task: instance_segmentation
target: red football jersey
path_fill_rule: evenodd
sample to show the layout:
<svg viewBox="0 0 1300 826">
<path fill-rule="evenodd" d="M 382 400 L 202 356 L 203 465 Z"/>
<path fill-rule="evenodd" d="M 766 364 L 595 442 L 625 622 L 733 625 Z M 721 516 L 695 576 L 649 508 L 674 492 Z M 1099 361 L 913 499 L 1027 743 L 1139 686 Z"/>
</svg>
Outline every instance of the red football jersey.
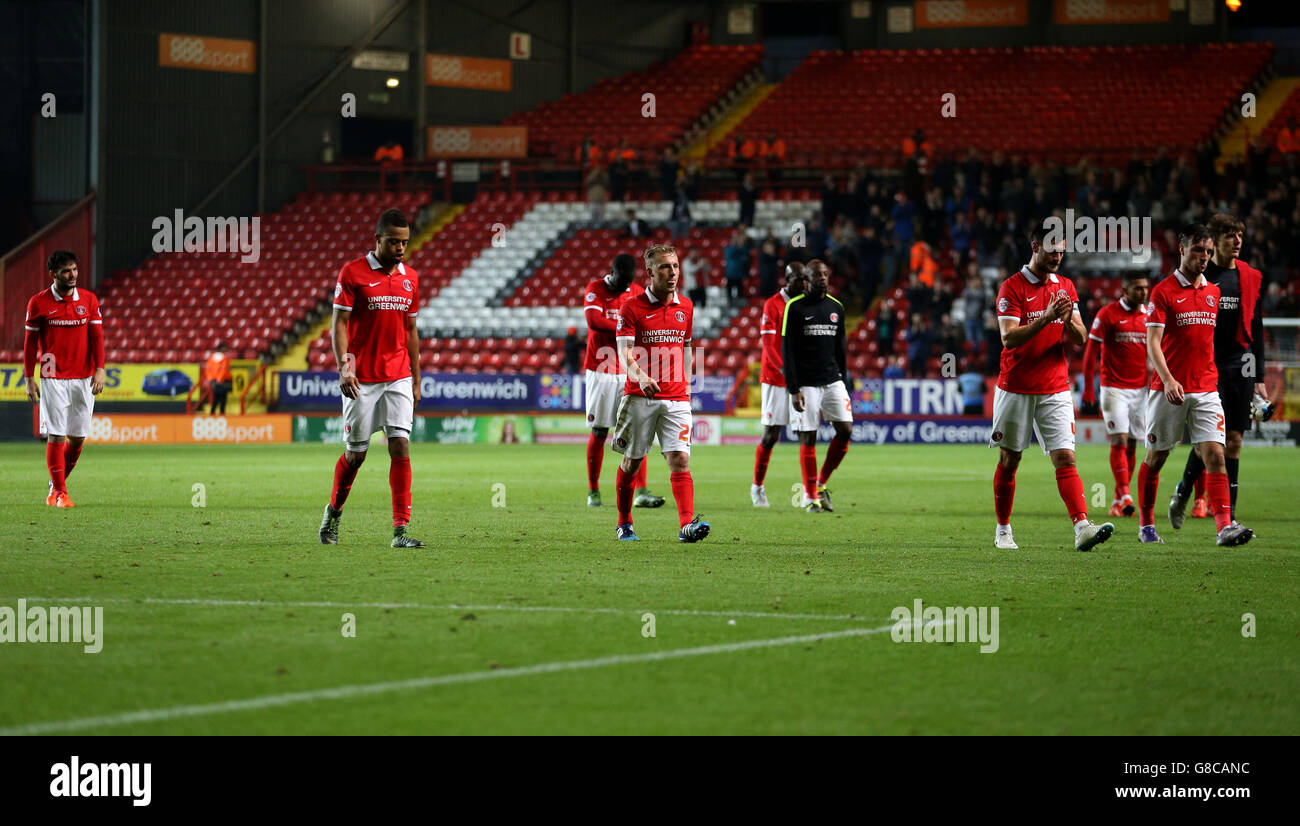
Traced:
<svg viewBox="0 0 1300 826">
<path fill-rule="evenodd" d="M 1101 344 L 1102 386 L 1131 389 L 1147 386 L 1146 324 L 1148 313 L 1147 306 L 1130 307 L 1124 298 L 1101 308 L 1094 319 L 1089 338 Z"/>
<path fill-rule="evenodd" d="M 102 325 L 102 318 L 97 297 L 88 290 L 74 287 L 67 299 L 59 297 L 52 286 L 30 298 L 27 308 L 25 330 L 39 334 L 40 359 L 36 368 L 38 376 L 62 379 L 81 379 L 90 377 L 96 368 L 104 365 L 94 363 L 94 355 L 91 351 L 89 329 L 91 324 Z"/>
<path fill-rule="evenodd" d="M 1214 358 L 1214 336 L 1221 290 L 1200 275 L 1196 284 L 1189 282 L 1178 269 L 1152 288 L 1147 327 L 1164 327 L 1161 346 L 1170 373 L 1183 387 L 1185 393 L 1211 392 L 1217 389 L 1218 373 Z M 1164 386 L 1158 374 L 1154 373 L 1150 389 L 1163 391 Z"/>
<path fill-rule="evenodd" d="M 633 346 L 632 353 L 639 367 L 658 383 L 660 390 L 654 398 L 665 400 L 689 400 L 689 388 L 686 378 L 685 348 L 692 342 L 693 303 L 677 292 L 666 305 L 650 292 L 646 291 L 623 302 L 618 322 L 617 339 L 630 342 Z M 629 379 L 625 383 L 625 395 L 644 396 L 638 384 Z"/>
<path fill-rule="evenodd" d="M 410 358 L 407 349 L 407 319 L 416 317 L 418 308 L 418 284 L 416 271 L 400 262 L 391 275 L 385 272 L 372 252 L 363 257 L 350 261 L 341 269 L 335 289 L 334 308 L 352 312 L 347 323 L 348 353 L 354 357 L 358 381 L 369 383 L 393 381 L 411 376 Z"/>
<path fill-rule="evenodd" d="M 644 288 L 634 282 L 622 293 L 614 293 L 608 283 L 608 277 L 604 277 L 587 284 L 584 297 L 584 316 L 587 320 L 588 332 L 584 369 L 603 373 L 620 374 L 624 372 L 617 356 L 615 331 L 620 309 L 625 301 L 644 292 Z M 592 314 L 607 319 L 611 328 L 608 332 L 592 325 Z"/>
<path fill-rule="evenodd" d="M 1015 348 L 1004 348 L 1001 354 L 998 386 L 1006 391 L 1024 394 L 1052 394 L 1067 390 L 1070 386 L 1065 341 L 1065 322 L 1057 318 L 1031 339 Z M 1045 314 L 1060 294 L 1064 294 L 1077 305 L 1078 298 L 1074 283 L 1053 273 L 1041 280 L 1026 267 L 1004 280 L 999 290 L 996 304 L 998 319 L 1010 318 L 1027 325 Z"/>
<path fill-rule="evenodd" d="M 786 384 L 783 372 L 783 359 L 781 330 L 785 307 L 789 298 L 784 288 L 768 298 L 764 304 L 760 325 L 760 339 L 762 343 L 760 383 L 782 387 Z"/>
</svg>

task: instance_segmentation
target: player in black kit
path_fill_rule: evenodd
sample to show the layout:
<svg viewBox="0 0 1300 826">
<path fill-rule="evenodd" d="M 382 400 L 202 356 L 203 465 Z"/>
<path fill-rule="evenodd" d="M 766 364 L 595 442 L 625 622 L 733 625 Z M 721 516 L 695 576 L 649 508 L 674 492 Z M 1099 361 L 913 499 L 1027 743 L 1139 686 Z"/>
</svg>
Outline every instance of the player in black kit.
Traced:
<svg viewBox="0 0 1300 826">
<path fill-rule="evenodd" d="M 828 294 L 829 269 L 824 262 L 814 259 L 805 266 L 808 279 L 807 293 L 793 298 L 787 303 L 782 323 L 784 374 L 794 413 L 790 424 L 799 432 L 801 473 L 804 485 L 803 508 L 811 513 L 833 510 L 826 483 L 848 450 L 852 431 L 852 412 L 848 386 L 844 305 Z M 816 461 L 816 440 L 820 413 L 824 420 L 833 424 L 835 432 L 819 474 Z"/>
<path fill-rule="evenodd" d="M 1264 375 L 1264 346 L 1260 272 L 1239 259 L 1245 225 L 1233 215 L 1218 213 L 1207 223 L 1216 247 L 1213 258 L 1204 271 L 1204 278 L 1221 289 L 1214 340 L 1215 360 L 1219 375 L 1218 390 L 1224 412 L 1225 460 L 1229 482 L 1232 519 L 1236 519 L 1239 461 L 1244 431 L 1251 426 L 1251 401 L 1256 393 L 1268 399 Z M 1196 480 L 1206 467 L 1194 447 L 1188 458 L 1183 477 L 1176 488 L 1168 510 L 1171 522 L 1176 529 L 1183 524 L 1186 505 Z"/>
</svg>

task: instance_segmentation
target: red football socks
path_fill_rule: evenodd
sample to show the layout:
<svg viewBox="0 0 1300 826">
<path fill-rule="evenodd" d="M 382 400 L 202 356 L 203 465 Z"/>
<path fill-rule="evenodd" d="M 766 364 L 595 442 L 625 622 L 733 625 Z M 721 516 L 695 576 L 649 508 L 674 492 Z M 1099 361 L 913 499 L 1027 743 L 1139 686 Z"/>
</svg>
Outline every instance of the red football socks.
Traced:
<svg viewBox="0 0 1300 826">
<path fill-rule="evenodd" d="M 692 521 L 694 517 L 693 494 L 693 480 L 689 471 L 670 473 L 670 485 L 677 507 L 679 518 L 679 525 L 684 526 Z"/>
<path fill-rule="evenodd" d="M 757 445 L 755 457 L 753 484 L 759 486 L 763 485 L 769 462 L 772 451 L 772 447 L 766 447 L 761 442 Z"/>
<path fill-rule="evenodd" d="M 1063 468 L 1056 468 L 1058 491 L 1073 522 L 1087 519 L 1087 507 L 1082 482 L 1074 465 Z"/>
<path fill-rule="evenodd" d="M 1217 530 L 1221 530 L 1232 523 L 1229 480 L 1226 472 L 1211 472 L 1207 470 L 1203 475 L 1211 513 L 1214 517 Z"/>
<path fill-rule="evenodd" d="M 816 449 L 815 445 L 805 445 L 801 443 L 799 450 L 802 477 L 805 495 L 810 499 L 818 499 L 816 486 L 817 470 Z"/>
<path fill-rule="evenodd" d="M 334 481 L 330 505 L 335 510 L 341 510 L 347 498 L 359 467 L 354 467 L 348 464 L 345 454 L 341 455 L 336 464 L 334 474 Z"/>
<path fill-rule="evenodd" d="M 1139 488 L 1139 520 L 1140 526 L 1154 526 L 1154 510 L 1158 489 L 1159 472 L 1152 470 L 1147 463 L 1143 461 L 1138 472 Z"/>
<path fill-rule="evenodd" d="M 602 464 L 605 438 L 597 438 L 594 432 L 589 435 L 587 446 L 587 460 L 588 490 L 599 490 L 599 480 Z"/>
<path fill-rule="evenodd" d="M 849 449 L 850 439 L 837 436 L 830 443 L 818 479 L 819 484 L 823 485 L 827 484 L 832 473 L 838 466 Z"/>
<path fill-rule="evenodd" d="M 393 523 L 394 527 L 407 525 L 410 521 L 411 509 L 411 487 L 412 477 L 411 466 L 409 457 L 395 457 L 390 459 L 390 485 L 392 498 L 393 516 Z"/>
<path fill-rule="evenodd" d="M 618 514 L 618 525 L 626 525 L 632 523 L 631 511 L 633 499 L 633 482 L 634 474 L 630 474 L 625 471 L 620 463 L 616 475 L 616 498 Z"/>
<path fill-rule="evenodd" d="M 1194 484 L 1195 496 L 1197 498 L 1203 498 L 1206 494 L 1207 485 L 1206 484 L 1206 473 L 1204 472 L 1197 476 Z"/>
<path fill-rule="evenodd" d="M 1136 449 L 1136 443 L 1131 436 L 1127 444 L 1126 455 L 1128 471 L 1128 477 L 1125 483 L 1125 493 L 1131 494 L 1131 485 L 1134 474 L 1137 470 Z"/>
<path fill-rule="evenodd" d="M 66 442 L 55 442 L 48 439 L 46 449 L 46 455 L 47 467 L 53 487 L 55 493 L 66 493 L 65 468 L 65 454 Z"/>
<path fill-rule="evenodd" d="M 72 472 L 77 462 L 84 443 L 75 444 L 70 442 L 65 442 L 64 463 L 64 476 L 65 482 Z"/>
<path fill-rule="evenodd" d="M 633 490 L 635 491 L 643 489 L 647 487 L 647 467 L 648 463 L 644 458 L 635 472 L 633 479 Z"/>
<path fill-rule="evenodd" d="M 1128 465 L 1128 458 L 1126 448 L 1122 445 L 1112 444 L 1110 448 L 1109 460 L 1115 482 L 1115 499 L 1119 499 L 1125 494 L 1129 492 L 1128 487 L 1130 475 Z"/>
<path fill-rule="evenodd" d="M 1015 469 L 1009 470 L 1000 462 L 995 468 L 994 485 L 995 511 L 998 525 L 1009 525 L 1015 493 Z"/>
</svg>

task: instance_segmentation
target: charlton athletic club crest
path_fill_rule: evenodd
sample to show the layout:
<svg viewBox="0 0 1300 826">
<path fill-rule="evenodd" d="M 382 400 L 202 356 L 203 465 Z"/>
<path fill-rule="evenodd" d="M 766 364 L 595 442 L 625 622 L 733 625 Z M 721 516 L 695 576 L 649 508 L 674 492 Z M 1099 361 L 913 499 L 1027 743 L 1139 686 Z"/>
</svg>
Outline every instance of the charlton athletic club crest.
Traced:
<svg viewBox="0 0 1300 826">
<path fill-rule="evenodd" d="M 997 442 L 1001 440 L 1004 434 L 1000 431 L 996 431 L 992 433 L 991 440 Z"/>
<path fill-rule="evenodd" d="M 1056 294 L 1054 300 L 1058 300 L 1062 298 L 1068 298 L 1068 293 L 1063 289 L 1059 289 Z"/>
<path fill-rule="evenodd" d="M 80 316 L 86 314 L 86 310 L 84 306 L 78 305 L 76 308 L 76 314 Z"/>
<path fill-rule="evenodd" d="M 1216 305 L 1216 301 L 1215 296 L 1211 295 L 1206 295 L 1206 301 L 1208 306 L 1213 309 Z"/>
<path fill-rule="evenodd" d="M 1009 308 L 1009 303 L 1008 299 L 1004 297 L 998 300 L 997 308 L 999 313 L 1005 313 Z"/>
<path fill-rule="evenodd" d="M 830 321 L 833 323 L 838 323 L 839 319 L 839 314 L 834 312 L 830 314 Z"/>
<path fill-rule="evenodd" d="M 675 315 L 676 321 L 679 323 L 684 323 L 686 317 L 684 312 L 679 310 Z"/>
<path fill-rule="evenodd" d="M 409 279 L 404 279 L 403 284 L 403 289 L 408 292 L 412 291 L 412 287 L 411 283 Z"/>
<path fill-rule="evenodd" d="M 588 292 L 585 297 L 586 302 L 590 303 L 595 301 L 596 297 L 595 292 Z"/>
</svg>

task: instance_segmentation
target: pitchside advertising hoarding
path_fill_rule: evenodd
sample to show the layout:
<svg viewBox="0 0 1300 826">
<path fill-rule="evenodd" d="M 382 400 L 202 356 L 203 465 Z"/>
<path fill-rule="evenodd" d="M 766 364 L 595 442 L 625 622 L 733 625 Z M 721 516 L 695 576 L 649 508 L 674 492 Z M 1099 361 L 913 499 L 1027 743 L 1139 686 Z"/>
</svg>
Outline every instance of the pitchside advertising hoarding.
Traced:
<svg viewBox="0 0 1300 826">
<path fill-rule="evenodd" d="M 424 373 L 421 378 L 421 399 L 418 409 L 424 411 L 496 410 L 582 411 L 585 405 L 583 376 L 559 374 L 458 374 Z M 278 403 L 281 410 L 338 411 L 341 402 L 337 371 L 283 371 L 278 373 Z M 721 413 L 726 411 L 735 382 L 732 376 L 697 376 L 692 394 L 692 410 L 703 413 Z"/>
<path fill-rule="evenodd" d="M 530 443 L 534 441 L 534 419 L 528 416 L 458 416 L 434 417 L 416 416 L 409 441 L 449 444 L 509 444 Z M 292 441 L 297 442 L 342 443 L 343 437 L 341 417 L 312 416 L 294 416 Z M 385 442 L 383 434 L 374 434 L 371 440 Z"/>
<path fill-rule="evenodd" d="M 169 401 L 184 400 L 192 387 L 198 383 L 200 368 L 194 364 L 123 364 L 110 362 L 105 368 L 106 378 L 104 391 L 96 398 L 96 402 L 141 401 Z M 15 363 L 1 363 L 0 368 L 0 401 L 27 401 L 23 365 Z M 231 360 L 232 398 L 237 399 L 259 366 L 257 360 Z M 196 390 L 192 397 L 197 400 L 200 393 Z"/>
</svg>

